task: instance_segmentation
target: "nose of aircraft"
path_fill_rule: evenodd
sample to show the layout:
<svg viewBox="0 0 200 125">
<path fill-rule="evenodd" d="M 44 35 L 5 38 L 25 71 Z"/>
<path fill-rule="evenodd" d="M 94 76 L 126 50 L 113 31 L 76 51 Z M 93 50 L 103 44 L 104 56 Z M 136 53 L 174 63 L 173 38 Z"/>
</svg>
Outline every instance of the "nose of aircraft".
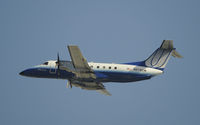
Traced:
<svg viewBox="0 0 200 125">
<path fill-rule="evenodd" d="M 19 73 L 19 75 L 26 76 L 32 76 L 33 74 L 33 69 L 27 69 Z"/>
<path fill-rule="evenodd" d="M 25 70 L 21 72 L 20 71 L 19 75 L 24 76 L 29 76 L 30 72 L 29 74 L 29 70 Z"/>
<path fill-rule="evenodd" d="M 18 74 L 23 76 L 25 74 L 23 70 L 22 72 L 21 72 Z"/>
</svg>

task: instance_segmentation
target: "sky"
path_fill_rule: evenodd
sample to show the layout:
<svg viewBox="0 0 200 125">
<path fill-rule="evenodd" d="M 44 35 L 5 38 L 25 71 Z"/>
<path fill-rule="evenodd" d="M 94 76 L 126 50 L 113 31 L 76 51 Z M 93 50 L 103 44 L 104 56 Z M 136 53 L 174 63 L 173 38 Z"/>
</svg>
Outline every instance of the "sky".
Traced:
<svg viewBox="0 0 200 125">
<path fill-rule="evenodd" d="M 186 125 L 190 124 L 195 125 L 200 125 L 200 90 L 199 77 L 199 48 L 200 44 L 199 40 L 200 18 L 200 1 L 196 0 L 97 0 L 16 0 L 0 0 L 0 55 L 1 59 L 0 84 L 0 124 L 5 125 L 56 125 L 81 125 L 123 125 L 121 124 L 131 125 L 135 124 L 140 125 L 178 125 L 176 124 Z M 67 80 L 27 78 L 17 74 L 23 70 L 42 63 L 48 60 L 56 59 L 57 52 L 60 52 L 60 58 L 64 60 L 71 60 L 66 47 L 68 45 L 78 45 L 88 61 L 112 63 L 112 62 L 119 63 L 141 61 L 147 58 L 154 50 L 158 48 L 164 39 L 174 40 L 174 45 L 179 53 L 185 58 L 181 59 L 171 58 L 164 72 L 164 74 L 145 81 L 126 83 L 106 83 L 104 84 L 112 96 L 108 96 L 102 95 L 94 91 L 87 91 L 74 87 L 71 89 L 66 89 Z"/>
</svg>

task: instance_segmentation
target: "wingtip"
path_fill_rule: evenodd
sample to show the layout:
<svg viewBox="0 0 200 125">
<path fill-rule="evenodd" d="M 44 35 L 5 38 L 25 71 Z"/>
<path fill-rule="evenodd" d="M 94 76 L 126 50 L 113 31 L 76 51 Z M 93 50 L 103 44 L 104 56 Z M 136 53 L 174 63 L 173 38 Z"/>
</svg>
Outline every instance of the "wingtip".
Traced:
<svg viewBox="0 0 200 125">
<path fill-rule="evenodd" d="M 95 90 L 98 92 L 107 96 L 112 96 L 112 94 L 111 94 L 105 89 L 101 89 L 99 90 Z"/>
</svg>

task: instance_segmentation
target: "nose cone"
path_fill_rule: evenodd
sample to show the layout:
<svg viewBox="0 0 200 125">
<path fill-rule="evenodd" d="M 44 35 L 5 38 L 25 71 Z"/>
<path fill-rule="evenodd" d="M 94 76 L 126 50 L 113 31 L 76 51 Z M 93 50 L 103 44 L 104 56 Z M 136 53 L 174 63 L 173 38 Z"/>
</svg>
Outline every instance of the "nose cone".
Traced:
<svg viewBox="0 0 200 125">
<path fill-rule="evenodd" d="M 26 76 L 33 76 L 34 74 L 34 69 L 27 69 L 19 73 L 19 75 Z"/>
<path fill-rule="evenodd" d="M 24 76 L 25 75 L 24 71 L 23 71 L 18 74 Z"/>
<path fill-rule="evenodd" d="M 28 70 L 25 70 L 19 73 L 19 75 L 24 76 L 29 76 L 30 74 L 30 70 L 26 69 Z"/>
</svg>

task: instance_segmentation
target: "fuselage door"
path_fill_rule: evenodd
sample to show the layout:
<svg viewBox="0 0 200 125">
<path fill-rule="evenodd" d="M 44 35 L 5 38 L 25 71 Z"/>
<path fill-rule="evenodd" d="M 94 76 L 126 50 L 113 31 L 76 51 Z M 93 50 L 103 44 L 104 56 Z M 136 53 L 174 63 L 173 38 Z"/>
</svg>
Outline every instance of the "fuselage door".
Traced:
<svg viewBox="0 0 200 125">
<path fill-rule="evenodd" d="M 49 62 L 50 68 L 49 72 L 51 73 L 49 74 L 56 74 L 56 70 L 57 70 L 55 63 L 56 62 Z"/>
</svg>

